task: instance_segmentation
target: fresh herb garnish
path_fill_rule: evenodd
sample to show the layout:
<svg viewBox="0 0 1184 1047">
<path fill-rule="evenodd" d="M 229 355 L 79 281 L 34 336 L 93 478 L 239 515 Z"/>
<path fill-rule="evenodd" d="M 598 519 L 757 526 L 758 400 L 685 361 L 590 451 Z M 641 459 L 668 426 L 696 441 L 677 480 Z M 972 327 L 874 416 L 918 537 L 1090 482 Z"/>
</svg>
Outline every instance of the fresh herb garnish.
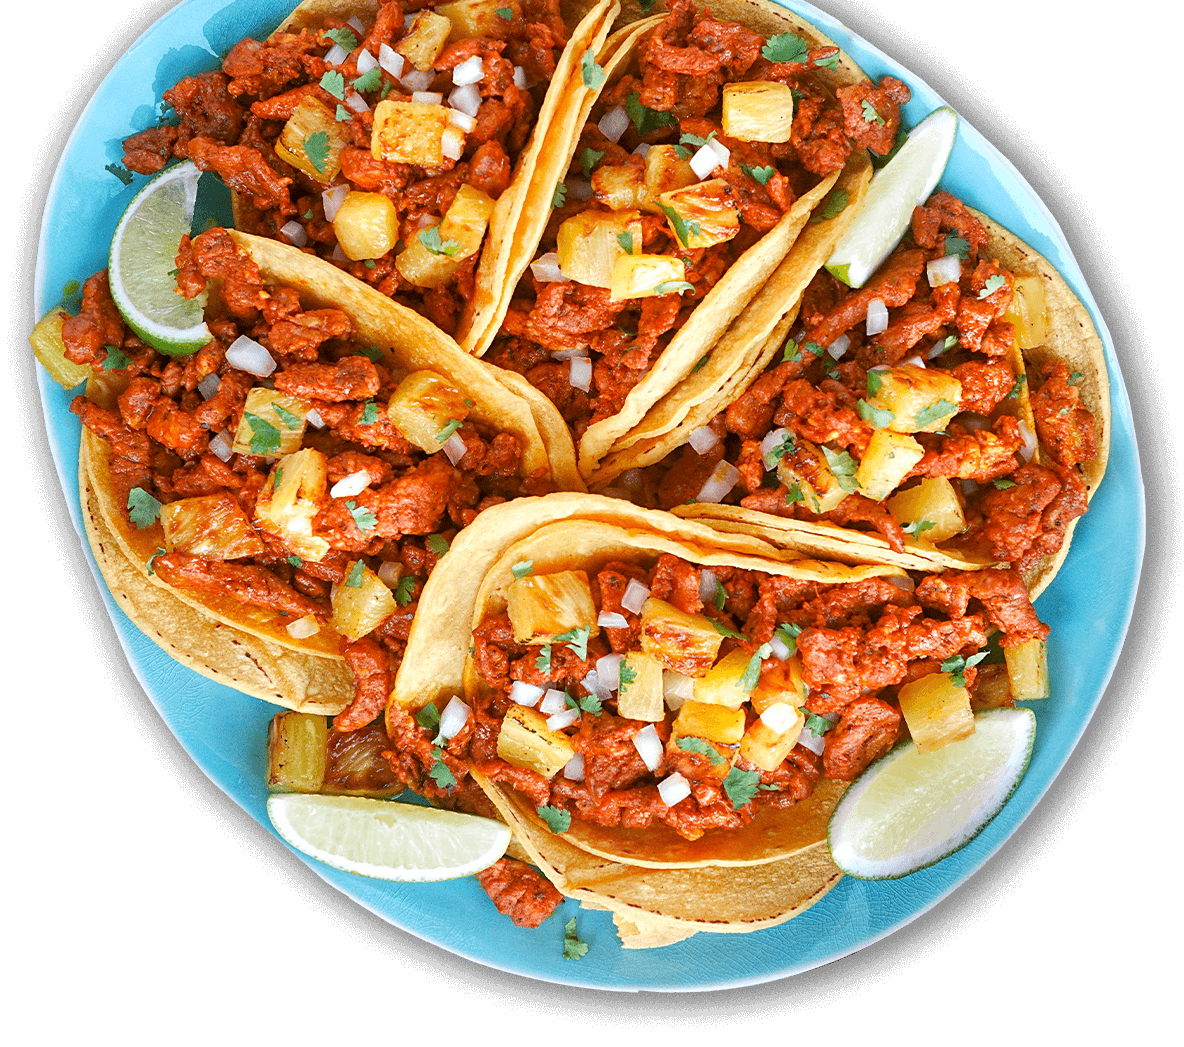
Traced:
<svg viewBox="0 0 1184 1047">
<path fill-rule="evenodd" d="M 732 803 L 734 810 L 738 810 L 750 802 L 755 796 L 758 790 L 760 775 L 759 771 L 746 771 L 733 767 L 724 781 L 723 786 L 725 792 Z"/>
<path fill-rule="evenodd" d="M 771 63 L 805 63 L 809 53 L 809 46 L 803 38 L 791 32 L 787 32 L 770 37 L 762 49 L 762 56 Z"/>
<path fill-rule="evenodd" d="M 581 959 L 588 951 L 588 945 L 579 938 L 576 932 L 576 918 L 572 917 L 565 926 L 565 930 L 563 954 L 564 959 Z M 648 0 L 652 4 L 654 0 Z"/>
<path fill-rule="evenodd" d="M 633 234 L 627 231 L 617 234 L 617 242 L 625 253 L 631 255 L 633 252 Z"/>
<path fill-rule="evenodd" d="M 901 526 L 904 533 L 919 537 L 927 530 L 934 528 L 936 526 L 935 522 L 925 519 L 921 519 Z"/>
<path fill-rule="evenodd" d="M 550 643 L 542 645 L 535 662 L 536 670 L 549 676 L 551 672 L 552 648 Z"/>
<path fill-rule="evenodd" d="M 377 404 L 373 401 L 365 401 L 362 412 L 358 419 L 356 424 L 370 426 L 378 421 L 378 409 Z"/>
<path fill-rule="evenodd" d="M 765 642 L 753 654 L 739 680 L 738 685 L 744 691 L 751 692 L 759 682 L 763 660 L 771 654 L 771 645 Z"/>
<path fill-rule="evenodd" d="M 516 580 L 529 575 L 533 572 L 533 560 L 524 560 L 516 563 L 511 568 L 513 576 Z"/>
<path fill-rule="evenodd" d="M 459 250 L 459 243 L 453 239 L 442 240 L 437 225 L 419 230 L 418 237 L 421 244 L 433 255 L 442 255 L 453 258 Z"/>
<path fill-rule="evenodd" d="M 758 182 L 762 185 L 767 185 L 771 178 L 777 173 L 775 168 L 771 166 L 764 166 L 752 167 L 746 164 L 741 163 L 740 166 L 744 173 Z"/>
<path fill-rule="evenodd" d="M 405 607 L 410 603 L 414 591 L 415 580 L 413 576 L 408 575 L 404 577 L 400 578 L 394 591 L 396 600 L 399 605 Z"/>
<path fill-rule="evenodd" d="M 993 482 L 994 487 L 998 490 L 1005 490 L 1016 486 L 1015 482 L 1007 479 L 994 479 Z"/>
<path fill-rule="evenodd" d="M 565 809 L 547 805 L 542 805 L 536 808 L 538 815 L 547 825 L 550 831 L 556 834 L 566 832 L 571 826 L 571 814 Z"/>
<path fill-rule="evenodd" d="M 441 789 L 450 789 L 457 784 L 455 776 L 451 770 L 443 760 L 443 750 L 436 746 L 433 751 L 436 761 L 428 774 Z"/>
<path fill-rule="evenodd" d="M 598 90 L 604 83 L 606 76 L 605 70 L 598 64 L 592 51 L 588 49 L 581 60 L 581 69 L 584 86 L 592 90 Z"/>
<path fill-rule="evenodd" d="M 563 206 L 565 202 L 568 189 L 564 182 L 560 181 L 556 185 L 551 202 L 552 209 L 557 209 Z"/>
<path fill-rule="evenodd" d="M 979 300 L 985 299 L 997 290 L 1006 286 L 1007 281 L 1005 276 L 999 274 L 988 278 L 984 287 L 977 295 Z"/>
<path fill-rule="evenodd" d="M 339 103 L 336 107 L 335 117 L 337 122 L 343 122 L 351 119 L 353 115 L 351 111 L 341 104 Z"/>
<path fill-rule="evenodd" d="M 462 426 L 462 421 L 455 419 L 450 419 L 448 423 L 438 432 L 435 435 L 435 440 L 442 444 L 448 441 Z"/>
<path fill-rule="evenodd" d="M 940 399 L 934 403 L 922 409 L 916 413 L 914 421 L 919 430 L 943 417 L 956 413 L 958 406 L 944 399 Z"/>
<path fill-rule="evenodd" d="M 726 762 L 725 757 L 712 745 L 704 739 L 693 737 L 680 737 L 677 742 L 677 747 L 684 751 L 706 757 L 712 766 L 723 766 Z"/>
<path fill-rule="evenodd" d="M 148 575 L 150 576 L 154 575 L 154 564 L 156 559 L 167 552 L 164 548 L 158 547 L 149 558 L 146 565 Z"/>
<path fill-rule="evenodd" d="M 681 294 L 687 290 L 694 291 L 693 285 L 687 281 L 673 280 L 668 281 L 664 281 L 655 286 L 654 290 L 655 294 L 659 296 L 671 293 L 676 293 Z"/>
<path fill-rule="evenodd" d="M 636 669 L 625 661 L 621 661 L 619 669 L 618 693 L 623 696 L 627 687 L 631 686 L 636 680 Z"/>
<path fill-rule="evenodd" d="M 848 494 L 854 494 L 859 486 L 855 478 L 858 468 L 858 464 L 847 451 L 836 452 L 823 445 L 821 449 L 829 467 L 841 489 Z"/>
<path fill-rule="evenodd" d="M 833 726 L 832 722 L 824 717 L 807 711 L 806 715 L 806 719 L 803 729 L 809 731 L 817 737 L 821 737 L 827 733 Z"/>
<path fill-rule="evenodd" d="M 306 156 L 318 173 L 324 173 L 329 151 L 329 141 L 326 131 L 317 131 L 305 138 L 302 144 Z"/>
<path fill-rule="evenodd" d="M 130 490 L 127 503 L 130 519 L 137 529 L 144 529 L 152 525 L 158 520 L 162 503 L 141 487 L 135 487 Z"/>
<path fill-rule="evenodd" d="M 553 642 L 563 643 L 581 659 L 587 659 L 587 646 L 590 636 L 590 627 L 575 627 L 561 634 L 555 636 Z"/>
<path fill-rule="evenodd" d="M 359 588 L 361 587 L 365 569 L 365 564 L 360 558 L 353 565 L 344 580 L 344 585 L 353 588 Z"/>
<path fill-rule="evenodd" d="M 847 192 L 841 189 L 836 189 L 830 195 L 826 203 L 818 215 L 814 216 L 811 221 L 829 220 L 835 218 L 846 209 L 850 198 Z"/>
<path fill-rule="evenodd" d="M 429 732 L 438 732 L 440 724 L 440 712 L 434 703 L 429 702 L 414 714 L 414 718 L 417 724 Z"/>
<path fill-rule="evenodd" d="M 281 446 L 281 438 L 279 429 L 263 418 L 248 412 L 243 415 L 252 433 L 249 446 L 252 454 L 263 456 L 273 456 L 278 453 Z"/>
<path fill-rule="evenodd" d="M 865 99 L 861 103 L 861 108 L 863 120 L 867 123 L 875 123 L 881 126 L 885 124 L 884 119 L 879 115 L 874 106 L 869 100 Z"/>
<path fill-rule="evenodd" d="M 945 256 L 956 255 L 963 260 L 968 260 L 970 246 L 968 241 L 963 238 L 950 234 L 945 237 Z"/>
<path fill-rule="evenodd" d="M 718 610 L 723 611 L 727 601 L 728 595 L 726 590 L 722 583 L 717 582 L 717 586 L 712 598 L 714 604 Z"/>
<path fill-rule="evenodd" d="M 856 406 L 856 411 L 860 418 L 869 423 L 878 429 L 886 429 L 896 417 L 892 410 L 872 408 L 864 399 L 858 399 Z"/>
<path fill-rule="evenodd" d="M 786 431 L 780 441 L 764 455 L 763 461 L 766 471 L 776 468 L 777 463 L 787 455 L 793 453 L 795 449 L 795 440 L 792 432 Z"/>
<path fill-rule="evenodd" d="M 570 693 L 565 691 L 565 701 L 568 707 L 584 712 L 600 716 L 603 712 L 603 707 L 601 701 L 594 693 L 580 697 L 573 697 Z"/>
<path fill-rule="evenodd" d="M 774 634 L 788 649 L 791 656 L 796 653 L 797 647 L 797 638 L 802 631 L 802 627 L 792 623 L 782 623 L 775 629 Z"/>
<path fill-rule="evenodd" d="M 710 623 L 717 633 L 728 638 L 744 640 L 745 636 L 729 626 L 714 619 L 710 619 Z"/>
<path fill-rule="evenodd" d="M 697 221 L 688 222 L 672 207 L 659 201 L 659 207 L 668 218 L 680 242 L 684 248 L 690 248 L 689 239 L 693 236 L 701 235 L 701 228 Z"/>
<path fill-rule="evenodd" d="M 582 151 L 578 157 L 578 161 L 584 174 L 585 178 L 590 179 L 592 171 L 600 160 L 604 158 L 605 152 L 586 147 Z"/>
<path fill-rule="evenodd" d="M 359 530 L 363 532 L 373 531 L 376 527 L 377 523 L 376 515 L 366 507 L 359 507 L 356 501 L 352 499 L 346 502 L 346 507 Z"/>
<path fill-rule="evenodd" d="M 881 372 L 876 370 L 869 370 L 867 373 L 867 394 L 869 398 L 874 398 L 878 395 L 882 387 L 882 381 Z"/>
<path fill-rule="evenodd" d="M 328 70 L 322 77 L 320 81 L 320 87 L 333 97 L 340 101 L 344 101 L 345 91 L 345 83 L 343 75 L 339 72 L 335 70 Z"/>
<path fill-rule="evenodd" d="M 382 72 L 380 67 L 376 66 L 364 74 L 356 78 L 352 82 L 352 86 L 358 93 L 363 94 L 369 93 L 377 90 L 382 84 Z"/>
<path fill-rule="evenodd" d="M 989 652 L 981 651 L 969 657 L 964 657 L 960 655 L 956 655 L 945 660 L 941 663 L 941 671 L 950 675 L 952 683 L 957 687 L 966 687 L 965 670 L 976 665 L 984 659 Z"/>
<path fill-rule="evenodd" d="M 625 108 L 639 135 L 643 136 L 655 130 L 676 124 L 676 119 L 671 113 L 663 111 L 651 109 L 641 103 L 639 93 L 635 90 L 626 99 Z"/>
<path fill-rule="evenodd" d="M 495 12 L 499 17 L 506 21 L 512 21 L 514 14 L 513 10 L 510 8 L 498 8 Z"/>
<path fill-rule="evenodd" d="M 797 342 L 792 338 L 788 338 L 783 353 L 782 362 L 800 362 L 802 358 L 802 354 Z"/>
<path fill-rule="evenodd" d="M 711 357 L 711 351 L 708 351 L 704 356 L 700 358 L 693 368 L 691 373 L 696 373 L 703 368 Z"/>
<path fill-rule="evenodd" d="M 303 423 L 300 418 L 280 405 L 278 401 L 273 400 L 271 405 L 274 412 L 287 429 L 292 430 L 298 429 Z"/>
<path fill-rule="evenodd" d="M 107 355 L 104 359 L 102 366 L 103 370 L 121 370 L 127 367 L 131 362 L 129 357 L 119 348 L 115 346 L 109 345 L 104 347 Z"/>
<path fill-rule="evenodd" d="M 133 180 L 132 173 L 120 165 L 112 163 L 112 164 L 105 165 L 104 169 L 116 177 L 126 186 L 131 184 Z"/>
<path fill-rule="evenodd" d="M 796 480 L 788 489 L 786 499 L 786 505 L 791 505 L 805 500 L 799 483 Z"/>
<path fill-rule="evenodd" d="M 433 534 L 428 536 L 425 542 L 427 549 L 436 555 L 441 556 L 448 552 L 450 546 L 448 541 L 442 534 Z"/>
<path fill-rule="evenodd" d="M 1005 399 L 1017 399 L 1022 389 L 1026 383 L 1026 374 L 1019 374 L 1011 389 L 1007 394 Z"/>
<path fill-rule="evenodd" d="M 716 131 L 712 130 L 706 138 L 701 137 L 688 132 L 681 133 L 680 144 L 686 146 L 692 146 L 700 148 L 708 144 L 716 135 Z"/>
</svg>

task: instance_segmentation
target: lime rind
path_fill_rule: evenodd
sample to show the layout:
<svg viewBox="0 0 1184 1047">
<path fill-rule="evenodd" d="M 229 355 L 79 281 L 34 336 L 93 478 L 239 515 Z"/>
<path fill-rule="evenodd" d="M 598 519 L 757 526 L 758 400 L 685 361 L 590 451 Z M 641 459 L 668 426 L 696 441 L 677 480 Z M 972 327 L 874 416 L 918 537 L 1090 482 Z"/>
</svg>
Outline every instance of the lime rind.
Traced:
<svg viewBox="0 0 1184 1047">
<path fill-rule="evenodd" d="M 966 846 L 991 822 L 1014 792 L 1028 767 L 1035 736 L 1035 714 L 1028 708 L 1006 708 L 977 713 L 974 734 L 925 755 L 908 740 L 868 767 L 851 785 L 832 814 L 827 834 L 833 860 L 847 874 L 860 879 L 894 879 L 924 869 Z"/>
<path fill-rule="evenodd" d="M 205 292 L 190 300 L 178 295 L 175 277 L 175 258 L 181 238 L 190 232 L 201 171 L 188 160 L 163 171 L 144 186 L 127 207 L 116 228 L 109 254 L 109 276 L 112 296 L 127 325 L 146 343 L 168 355 L 188 355 L 208 343 L 212 336 L 204 321 Z"/>
<path fill-rule="evenodd" d="M 899 243 L 909 225 L 914 208 L 928 199 L 943 174 L 957 136 L 958 116 L 951 108 L 943 107 L 932 112 L 911 131 L 897 155 L 875 174 L 859 214 L 835 247 L 825 268 L 838 279 L 854 288 L 861 288 Z"/>
</svg>

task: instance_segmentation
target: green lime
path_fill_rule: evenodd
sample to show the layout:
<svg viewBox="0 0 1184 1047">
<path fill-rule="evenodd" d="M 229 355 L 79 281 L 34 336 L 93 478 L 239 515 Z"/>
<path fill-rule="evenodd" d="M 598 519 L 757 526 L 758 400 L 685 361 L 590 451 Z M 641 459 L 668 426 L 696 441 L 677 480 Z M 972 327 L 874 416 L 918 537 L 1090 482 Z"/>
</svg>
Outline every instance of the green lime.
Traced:
<svg viewBox="0 0 1184 1047">
<path fill-rule="evenodd" d="M 858 215 L 836 246 L 825 266 L 830 273 L 853 288 L 861 287 L 899 243 L 909 225 L 914 208 L 926 201 L 941 178 L 956 138 L 959 117 L 951 108 L 943 107 L 929 114 L 910 134 L 899 152 L 874 175 L 866 200 Z"/>
<path fill-rule="evenodd" d="M 373 878 L 409 882 L 428 882 L 467 876 L 488 867 L 502 857 L 510 841 L 510 829 L 502 823 L 487 818 L 396 802 L 357 797 L 341 797 L 292 793 L 270 795 L 267 806 L 269 816 L 278 834 L 296 849 L 335 868 Z"/>
<path fill-rule="evenodd" d="M 109 252 L 109 279 L 113 299 L 125 321 L 143 341 L 164 354 L 179 356 L 191 354 L 209 342 L 212 337 L 204 321 L 205 292 L 193 299 L 183 298 L 178 291 L 175 276 L 177 250 L 182 237 L 190 232 L 201 171 L 188 160 L 164 170 L 144 186 L 127 207 L 116 229 Z"/>
<path fill-rule="evenodd" d="M 930 865 L 966 845 L 994 818 L 1017 786 L 1028 765 L 1035 734 L 1035 714 L 1027 708 L 1003 708 L 976 714 L 974 734 L 922 755 L 910 740 L 868 767 L 844 795 L 830 818 L 828 837 L 833 860 L 846 874 L 865 879 L 888 879 L 903 876 Z"/>
</svg>

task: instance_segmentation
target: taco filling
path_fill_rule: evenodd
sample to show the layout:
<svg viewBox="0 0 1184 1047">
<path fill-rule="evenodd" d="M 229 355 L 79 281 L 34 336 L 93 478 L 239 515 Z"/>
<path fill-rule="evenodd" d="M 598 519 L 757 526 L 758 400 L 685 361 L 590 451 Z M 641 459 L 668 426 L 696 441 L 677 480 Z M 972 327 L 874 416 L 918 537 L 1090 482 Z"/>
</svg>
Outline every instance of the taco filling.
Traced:
<svg viewBox="0 0 1184 1047">
<path fill-rule="evenodd" d="M 1045 344 L 1048 321 L 1041 278 L 1015 275 L 984 255 L 989 235 L 983 224 L 949 193 L 939 192 L 913 214 L 910 234 L 862 289 L 852 290 L 821 269 L 806 290 L 792 338 L 774 361 L 727 409 L 690 435 L 690 442 L 654 466 L 623 478 L 641 500 L 669 509 L 693 502 L 729 502 L 761 513 L 873 530 L 899 553 L 909 536 L 984 560 L 1005 561 L 1024 573 L 1061 547 L 1067 526 L 1087 510 L 1087 488 L 1078 468 L 1098 455 L 1096 423 L 1073 383 L 1083 377 L 1051 357 L 1026 370 L 1023 353 Z"/>
<path fill-rule="evenodd" d="M 474 402 L 434 370 L 401 373 L 383 364 L 379 349 L 357 342 L 349 315 L 336 308 L 305 310 L 295 289 L 265 285 L 258 265 L 220 228 L 181 241 L 177 285 L 189 298 L 209 289 L 207 320 L 214 340 L 184 360 L 158 354 L 125 328 L 109 295 L 105 272 L 91 277 L 84 286 L 82 311 L 61 327 L 68 360 L 94 368 L 87 394 L 71 404 L 84 426 L 107 446 L 110 497 L 128 530 L 163 525 L 164 544 L 148 563 L 149 572 L 178 591 L 263 609 L 279 617 L 293 641 L 320 637 L 343 655 L 355 678 L 355 701 L 335 721 L 341 731 L 362 726 L 382 713 L 424 582 L 456 532 L 488 506 L 553 487 L 547 476 L 520 476 L 521 439 L 470 417 Z"/>
<path fill-rule="evenodd" d="M 1043 660 L 1048 627 L 1038 621 L 1019 573 L 999 569 L 912 577 L 904 573 L 833 584 L 727 567 L 706 568 L 664 553 L 649 568 L 635 562 L 609 562 L 591 576 L 579 569 L 535 575 L 529 563 L 516 566 L 505 595 L 506 613 L 486 615 L 472 630 L 471 660 L 477 683 L 447 713 L 421 721 L 448 739 L 439 757 L 457 778 L 464 778 L 466 766 L 527 796 L 554 831 L 566 831 L 572 820 L 636 830 L 662 822 L 690 841 L 712 830 L 736 830 L 750 823 L 761 807 L 787 807 L 810 796 L 821 777 L 850 781 L 907 733 L 927 748 L 938 748 L 973 731 L 972 710 L 1035 696 L 1031 679 Z M 990 636 L 997 632 L 1008 663 L 979 669 Z M 395 721 L 409 727 L 411 715 L 392 704 Z"/>
<path fill-rule="evenodd" d="M 533 130 L 539 106 L 568 38 L 557 0 L 459 0 L 443 4 L 398 0 L 381 4 L 375 19 L 327 15 L 318 29 L 294 26 L 261 42 L 244 38 L 227 53 L 220 70 L 185 78 L 163 96 L 180 120 L 133 135 L 124 142 L 124 165 L 131 171 L 153 175 L 173 157 L 191 159 L 199 168 L 215 172 L 238 197 L 237 228 L 312 251 L 424 315 L 449 334 L 455 333 L 466 302 L 473 297 L 475 274 L 490 217 Z"/>
<path fill-rule="evenodd" d="M 693 311 L 736 260 L 781 222 L 804 195 L 844 167 L 855 150 L 891 151 L 909 89 L 889 76 L 877 87 L 870 80 L 832 90 L 825 76 L 838 63 L 838 47 L 814 48 L 792 31 L 767 38 L 737 22 L 719 22 L 688 0 L 679 0 L 639 46 L 636 68 L 605 87 L 576 145 L 568 177 L 556 187 L 551 219 L 528 276 L 521 280 L 489 359 L 524 376 L 556 404 L 578 440 L 589 426 L 616 413 Z M 837 214 L 845 206 L 845 194 L 835 193 L 825 206 Z"/>
</svg>

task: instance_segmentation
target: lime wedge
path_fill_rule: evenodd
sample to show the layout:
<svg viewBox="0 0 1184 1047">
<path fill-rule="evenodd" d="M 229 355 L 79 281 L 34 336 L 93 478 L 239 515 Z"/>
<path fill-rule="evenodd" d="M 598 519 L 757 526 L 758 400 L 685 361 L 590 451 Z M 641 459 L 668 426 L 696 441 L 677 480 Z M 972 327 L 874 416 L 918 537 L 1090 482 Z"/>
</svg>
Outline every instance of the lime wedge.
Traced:
<svg viewBox="0 0 1184 1047">
<path fill-rule="evenodd" d="M 190 300 L 179 295 L 174 274 L 178 247 L 182 236 L 190 233 L 200 172 L 192 162 L 187 161 L 162 171 L 143 187 L 127 207 L 115 231 L 109 254 L 109 279 L 113 299 L 125 321 L 143 341 L 163 353 L 179 357 L 196 351 L 212 339 L 204 320 L 205 292 Z"/>
<path fill-rule="evenodd" d="M 844 795 L 830 818 L 828 837 L 833 860 L 846 874 L 865 879 L 894 879 L 926 867 L 968 844 L 1001 809 L 1026 771 L 1035 735 L 1035 714 L 1025 707 L 985 711 L 976 716 L 974 734 L 922 755 L 910 740 L 867 768 Z"/>
<path fill-rule="evenodd" d="M 471 875 L 489 866 L 503 856 L 510 840 L 510 828 L 492 819 L 397 802 L 364 798 L 298 794 L 272 794 L 267 801 L 268 814 L 278 834 L 296 849 L 337 869 L 377 879 L 416 882 L 438 881 Z"/>
<path fill-rule="evenodd" d="M 932 112 L 911 132 L 899 153 L 875 174 L 860 213 L 837 244 L 826 264 L 829 273 L 853 288 L 861 287 L 899 243 L 909 225 L 914 208 L 929 198 L 944 171 L 956 137 L 959 117 L 951 108 L 943 107 Z"/>
</svg>

